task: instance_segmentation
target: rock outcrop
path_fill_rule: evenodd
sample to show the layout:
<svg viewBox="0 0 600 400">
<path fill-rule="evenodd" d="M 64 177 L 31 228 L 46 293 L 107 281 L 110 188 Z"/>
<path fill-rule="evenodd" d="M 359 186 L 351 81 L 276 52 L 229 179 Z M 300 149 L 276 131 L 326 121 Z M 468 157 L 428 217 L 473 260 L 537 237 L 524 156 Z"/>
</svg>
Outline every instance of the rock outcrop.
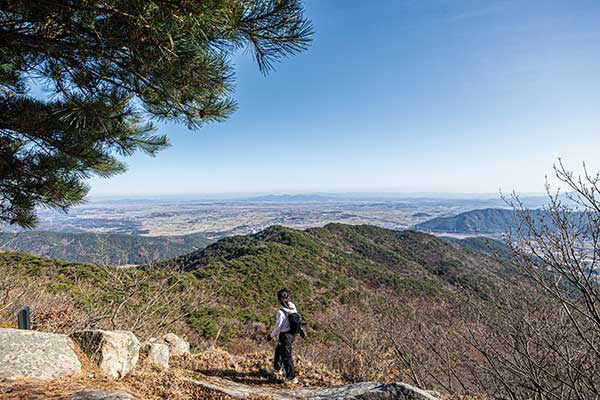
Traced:
<svg viewBox="0 0 600 400">
<path fill-rule="evenodd" d="M 144 345 L 144 350 L 146 354 L 148 361 L 155 365 L 165 368 L 169 368 L 169 348 L 167 344 L 155 342 L 151 342 Z"/>
<path fill-rule="evenodd" d="M 135 397 L 128 393 L 120 391 L 94 390 L 88 390 L 84 391 L 78 392 L 68 397 L 64 398 L 64 400 L 137 400 Z"/>
<path fill-rule="evenodd" d="M 344 399 L 367 400 L 439 400 L 426 391 L 404 383 L 392 383 L 364 382 L 329 388 L 305 388 L 289 389 L 251 386 L 233 382 L 224 379 L 213 377 L 207 377 L 202 379 L 192 379 L 193 383 L 208 389 L 223 393 L 232 397 L 241 398 L 263 397 L 278 400 L 307 399 L 305 400 L 340 400 Z"/>
<path fill-rule="evenodd" d="M 71 334 L 71 336 L 79 345 L 81 349 L 89 358 L 93 362 L 97 364 L 106 377 L 113 379 L 118 379 L 124 377 L 137 363 L 139 358 L 140 342 L 132 332 L 124 331 L 85 330 Z"/>
<path fill-rule="evenodd" d="M 44 380 L 52 379 L 60 376 L 78 373 L 81 371 L 81 364 L 75 352 L 73 342 L 65 335 L 40 332 L 29 330 L 7 329 L 0 329 L 0 380 L 13 380 L 21 378 L 32 378 Z"/>
<path fill-rule="evenodd" d="M 168 333 L 163 336 L 161 341 L 158 341 L 168 345 L 170 354 L 172 356 L 181 356 L 190 353 L 190 346 L 187 341 L 172 333 Z"/>
</svg>

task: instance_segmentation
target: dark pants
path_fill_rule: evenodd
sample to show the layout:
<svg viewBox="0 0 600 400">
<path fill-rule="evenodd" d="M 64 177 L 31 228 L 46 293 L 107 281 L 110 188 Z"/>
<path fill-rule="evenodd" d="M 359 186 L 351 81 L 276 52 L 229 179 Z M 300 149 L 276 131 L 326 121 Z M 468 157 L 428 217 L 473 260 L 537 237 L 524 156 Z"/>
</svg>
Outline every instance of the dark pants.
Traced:
<svg viewBox="0 0 600 400">
<path fill-rule="evenodd" d="M 278 343 L 275 350 L 274 364 L 273 365 L 276 370 L 280 370 L 282 366 L 285 367 L 285 373 L 286 379 L 290 380 L 295 378 L 295 372 L 293 360 L 292 355 L 292 345 L 294 341 L 294 335 L 290 333 L 280 333 Z"/>
</svg>

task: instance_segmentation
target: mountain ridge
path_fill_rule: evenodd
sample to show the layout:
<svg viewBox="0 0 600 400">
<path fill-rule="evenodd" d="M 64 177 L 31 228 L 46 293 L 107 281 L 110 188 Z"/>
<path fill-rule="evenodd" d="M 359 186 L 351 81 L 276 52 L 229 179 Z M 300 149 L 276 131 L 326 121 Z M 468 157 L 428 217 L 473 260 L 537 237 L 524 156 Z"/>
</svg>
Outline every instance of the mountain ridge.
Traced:
<svg viewBox="0 0 600 400">
<path fill-rule="evenodd" d="M 175 236 L 147 236 L 112 233 L 80 233 L 41 231 L 35 231 L 11 232 L 0 232 L 0 250 L 24 252 L 40 256 L 103 265 L 117 265 L 140 264 L 165 260 L 206 246 L 215 240 L 203 233 Z"/>
<path fill-rule="evenodd" d="M 165 329 L 186 336 L 194 348 L 218 345 L 236 352 L 263 344 L 277 307 L 276 292 L 283 287 L 290 290 L 306 324 L 308 338 L 299 349 L 311 361 L 322 363 L 351 379 L 367 376 L 371 379 L 401 380 L 402 372 L 389 364 L 374 372 L 366 363 L 357 369 L 348 358 L 359 356 L 346 348 L 349 339 L 376 338 L 389 328 L 406 330 L 404 334 L 416 333 L 422 321 L 449 326 L 470 318 L 469 309 L 492 310 L 496 308 L 504 288 L 522 278 L 511 265 L 484 253 L 468 250 L 427 233 L 412 231 L 398 231 L 367 225 L 329 224 L 323 227 L 302 231 L 275 225 L 255 234 L 226 237 L 202 249 L 163 262 L 130 268 L 116 268 L 56 260 L 12 252 L 0 252 L 0 284 L 22 282 L 23 288 L 36 288 L 13 305 L 15 312 L 24 306 L 31 306 L 35 323 L 71 330 L 71 325 L 91 320 L 94 328 L 131 330 L 141 337 L 155 335 L 156 330 Z M 378 352 L 366 349 L 360 356 L 376 362 Z M 4 319 L 6 315 L 0 313 L 0 325 L 15 322 Z M 139 325 L 139 316 L 152 316 Z M 121 308 L 119 299 L 124 299 L 126 305 Z M 156 316 L 167 315 L 168 321 Z M 347 333 L 343 327 L 353 327 Z"/>
<path fill-rule="evenodd" d="M 456 215 L 444 217 L 437 217 L 421 223 L 414 225 L 414 229 L 427 232 L 439 233 L 478 234 L 490 234 L 497 235 L 502 234 L 515 227 L 516 223 L 517 213 L 511 209 L 489 208 L 466 211 Z"/>
<path fill-rule="evenodd" d="M 423 299 L 429 302 L 448 302 L 464 293 L 486 302 L 493 300 L 499 288 L 517 276 L 511 268 L 487 254 L 468 250 L 426 233 L 413 231 L 398 231 L 366 225 L 329 224 L 323 227 L 302 231 L 280 226 L 273 226 L 252 235 L 226 237 L 202 249 L 165 261 L 137 268 L 131 273 L 153 276 L 152 281 L 158 282 L 170 274 L 176 274 L 190 290 L 201 290 L 206 293 L 214 293 L 210 302 L 191 312 L 183 322 L 182 329 L 194 331 L 194 336 L 227 341 L 237 337 L 249 324 L 260 323 L 266 326 L 271 323 L 274 293 L 283 286 L 289 288 L 299 301 L 309 323 L 317 323 L 318 316 L 335 305 L 359 306 L 372 300 L 377 304 L 387 298 L 400 300 Z M 97 282 L 103 269 L 89 265 L 30 256 L 20 253 L 0 253 L 0 268 L 19 267 L 15 270 L 24 276 L 34 275 L 38 279 L 50 279 L 52 290 L 74 296 L 77 304 L 81 287 L 73 285 L 73 280 L 90 282 L 87 290 L 105 292 L 102 297 L 111 298 L 113 288 Z"/>
</svg>

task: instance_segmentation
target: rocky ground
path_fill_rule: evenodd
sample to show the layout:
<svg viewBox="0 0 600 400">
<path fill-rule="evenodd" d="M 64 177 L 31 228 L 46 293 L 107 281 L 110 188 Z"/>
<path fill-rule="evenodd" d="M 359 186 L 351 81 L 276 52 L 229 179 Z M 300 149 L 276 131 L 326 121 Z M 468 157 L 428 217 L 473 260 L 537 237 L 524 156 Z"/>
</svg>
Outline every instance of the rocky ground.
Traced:
<svg viewBox="0 0 600 400">
<path fill-rule="evenodd" d="M 373 382 L 345 385 L 341 376 L 297 357 L 296 362 L 300 381 L 299 385 L 288 385 L 278 376 L 268 373 L 271 355 L 266 352 L 255 353 L 242 356 L 231 354 L 219 348 L 210 348 L 198 354 L 190 354 L 180 337 L 174 342 L 167 342 L 173 338 L 168 335 L 155 341 L 161 345 L 166 342 L 172 354 L 179 354 L 170 358 L 168 367 L 159 364 L 150 356 L 149 343 L 140 345 L 130 332 L 116 331 L 94 331 L 82 336 L 102 338 L 95 348 L 90 348 L 90 341 L 79 343 L 74 339 L 72 348 L 63 344 L 69 337 L 62 335 L 56 335 L 50 339 L 59 344 L 54 347 L 54 353 L 39 351 L 39 347 L 25 345 L 46 342 L 48 334 L 30 331 L 26 332 L 10 329 L 0 331 L 5 339 L 0 347 L 0 356 L 4 362 L 0 369 L 4 374 L 0 379 L 0 398 L 8 400 L 146 400 L 234 399 L 238 398 L 285 400 L 290 399 L 315 399 L 328 400 L 351 399 L 383 399 L 434 400 L 430 394 L 403 384 L 382 384 Z M 78 372 L 66 371 L 60 368 L 52 370 L 51 357 L 59 364 L 73 356 L 70 352 L 74 352 L 80 363 Z M 139 346 L 139 356 L 131 347 Z M 78 339 L 83 335 L 79 334 L 70 336 Z M 127 352 L 118 350 L 125 348 Z"/>
</svg>

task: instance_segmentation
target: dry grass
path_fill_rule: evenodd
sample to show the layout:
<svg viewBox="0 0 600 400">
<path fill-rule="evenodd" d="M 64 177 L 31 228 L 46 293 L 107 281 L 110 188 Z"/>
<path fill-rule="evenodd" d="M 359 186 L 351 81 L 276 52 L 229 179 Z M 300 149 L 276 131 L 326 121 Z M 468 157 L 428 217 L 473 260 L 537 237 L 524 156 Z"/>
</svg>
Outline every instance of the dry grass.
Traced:
<svg viewBox="0 0 600 400">
<path fill-rule="evenodd" d="M 205 375 L 222 377 L 240 383 L 252 385 L 281 385 L 284 381 L 279 377 L 274 376 L 267 371 L 272 364 L 273 352 L 265 351 L 256 352 L 243 355 L 234 355 L 218 347 L 211 347 L 199 354 L 179 361 L 179 366 L 187 370 Z M 322 365 L 316 364 L 298 356 L 294 356 L 295 367 L 301 386 L 332 386 L 346 383 L 339 374 L 332 372 Z"/>
<path fill-rule="evenodd" d="M 177 400 L 208 399 L 213 400 L 228 400 L 234 398 L 196 386 L 189 381 L 189 372 L 178 368 L 163 370 L 143 363 L 124 379 L 119 381 L 112 381 L 105 378 L 97 371 L 86 367 L 80 375 L 60 378 L 45 382 L 33 380 L 20 380 L 9 383 L 0 383 L 0 390 L 3 400 L 35 400 L 40 399 L 56 400 L 63 399 L 79 391 L 100 389 L 104 390 L 125 391 L 139 399 L 154 400 L 168 399 Z M 10 387 L 10 393 L 3 392 Z"/>
<path fill-rule="evenodd" d="M 56 400 L 63 399 L 78 391 L 98 389 L 129 392 L 139 399 L 154 400 L 166 399 L 177 400 L 193 400 L 197 399 L 220 400 L 228 400 L 234 397 L 206 389 L 191 383 L 189 378 L 204 375 L 221 377 L 244 384 L 257 385 L 280 386 L 283 382 L 267 372 L 271 362 L 271 354 L 265 351 L 240 356 L 231 354 L 219 348 L 213 347 L 199 354 L 173 359 L 171 368 L 163 369 L 152 365 L 142 359 L 131 373 L 122 380 L 114 381 L 104 378 L 96 366 L 79 352 L 79 356 L 82 361 L 82 374 L 75 376 L 63 377 L 44 382 L 33 380 L 20 380 L 8 383 L 0 383 L 0 391 L 3 400 L 34 400 L 43 399 Z M 313 364 L 301 358 L 296 357 L 297 370 L 302 386 L 330 386 L 344 383 L 340 377 L 321 366 Z"/>
</svg>

